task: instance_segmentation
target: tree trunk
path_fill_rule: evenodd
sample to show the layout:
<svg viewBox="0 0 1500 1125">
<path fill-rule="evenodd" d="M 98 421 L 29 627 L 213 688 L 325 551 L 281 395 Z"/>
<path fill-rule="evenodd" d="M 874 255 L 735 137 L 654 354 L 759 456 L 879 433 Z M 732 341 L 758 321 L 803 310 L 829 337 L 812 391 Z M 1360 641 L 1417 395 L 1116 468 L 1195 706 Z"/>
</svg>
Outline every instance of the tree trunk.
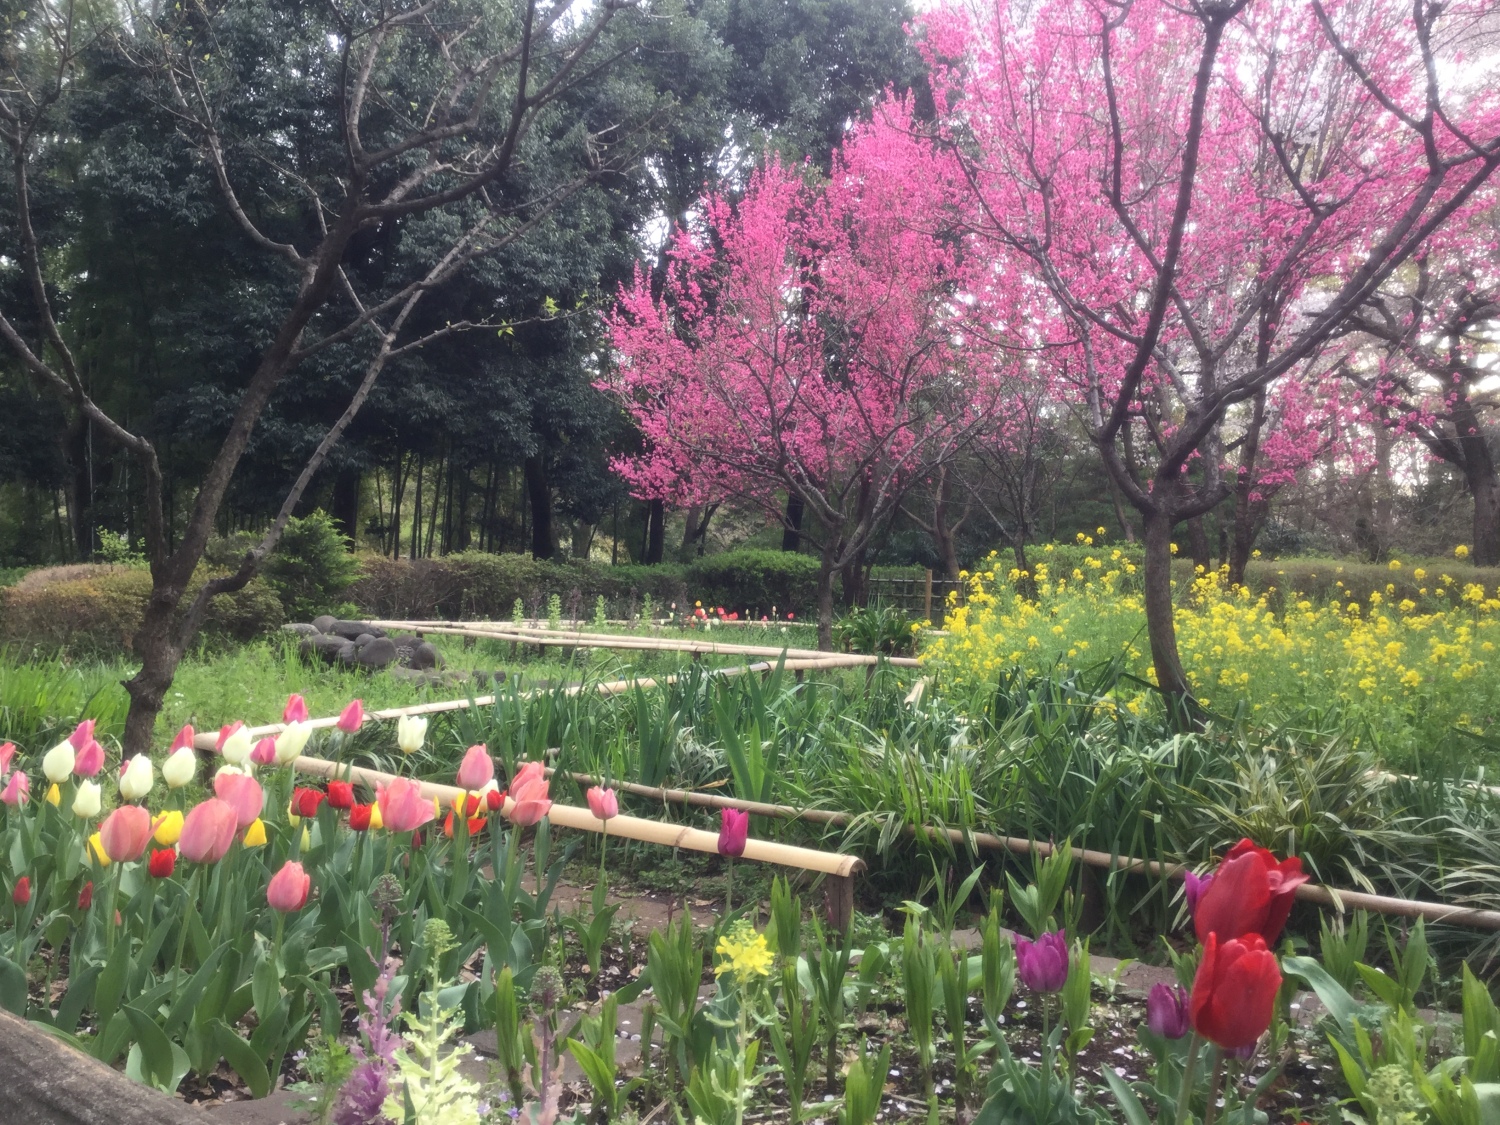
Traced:
<svg viewBox="0 0 1500 1125">
<path fill-rule="evenodd" d="M 555 541 L 553 533 L 553 510 L 550 489 L 541 455 L 534 455 L 525 459 L 524 466 L 525 480 L 531 517 L 531 536 L 533 557 L 537 560 L 549 560 L 555 557 Z"/>
<path fill-rule="evenodd" d="M 781 549 L 785 552 L 795 552 L 800 549 L 802 524 L 805 512 L 805 504 L 802 498 L 794 493 L 789 493 L 786 505 L 783 536 Z"/>
<path fill-rule="evenodd" d="M 1117 522 L 1120 527 L 1125 542 L 1133 544 L 1136 540 L 1134 527 L 1127 515 L 1120 493 L 1119 488 L 1112 476 L 1109 477 L 1110 495 Z"/>
<path fill-rule="evenodd" d="M 832 628 L 834 612 L 833 579 L 836 572 L 835 561 L 835 549 L 832 545 L 834 537 L 829 535 L 829 544 L 822 549 L 818 589 L 818 649 L 824 651 L 833 651 Z"/>
<path fill-rule="evenodd" d="M 648 512 L 646 551 L 644 561 L 647 565 L 658 565 L 663 561 L 665 532 L 665 510 L 664 501 L 657 499 L 650 501 Z"/>
<path fill-rule="evenodd" d="M 336 473 L 333 484 L 330 514 L 338 530 L 350 540 L 351 546 L 358 543 L 359 529 L 359 506 L 362 474 L 358 468 L 346 468 Z"/>
<path fill-rule="evenodd" d="M 1471 560 L 1475 565 L 1488 566 L 1500 565 L 1500 482 L 1497 478 L 1493 464 L 1486 464 L 1487 473 L 1471 478 L 1469 485 L 1474 501 L 1472 532 Z"/>
<path fill-rule="evenodd" d="M 1191 556 L 1196 568 L 1201 568 L 1204 573 L 1210 572 L 1213 568 L 1211 548 L 1201 515 L 1187 520 Z"/>
<path fill-rule="evenodd" d="M 1173 703 L 1192 699 L 1192 693 L 1182 669 L 1175 638 L 1173 597 L 1171 583 L 1171 542 L 1173 523 L 1169 516 L 1154 511 L 1145 516 L 1145 555 L 1143 579 L 1147 629 L 1158 688 Z"/>
<path fill-rule="evenodd" d="M 692 504 L 687 508 L 682 540 L 679 554 L 684 560 L 688 558 L 693 546 L 702 509 L 699 504 Z"/>
</svg>

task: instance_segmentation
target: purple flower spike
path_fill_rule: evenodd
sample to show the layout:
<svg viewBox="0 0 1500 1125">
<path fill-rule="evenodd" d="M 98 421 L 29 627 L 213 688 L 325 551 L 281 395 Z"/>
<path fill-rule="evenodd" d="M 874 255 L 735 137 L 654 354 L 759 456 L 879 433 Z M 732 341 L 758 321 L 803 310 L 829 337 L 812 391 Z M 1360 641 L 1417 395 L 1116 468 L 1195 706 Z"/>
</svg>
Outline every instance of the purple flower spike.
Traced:
<svg viewBox="0 0 1500 1125">
<path fill-rule="evenodd" d="M 1182 987 L 1158 983 L 1150 989 L 1147 1000 L 1147 1027 L 1153 1033 L 1164 1038 L 1173 1040 L 1183 1038 L 1189 1030 L 1189 996 Z"/>
<path fill-rule="evenodd" d="M 1065 933 L 1053 931 L 1041 934 L 1034 942 L 1018 935 L 1015 940 L 1017 970 L 1021 981 L 1035 992 L 1054 993 L 1061 990 L 1067 978 L 1069 965 L 1069 953 Z"/>
</svg>

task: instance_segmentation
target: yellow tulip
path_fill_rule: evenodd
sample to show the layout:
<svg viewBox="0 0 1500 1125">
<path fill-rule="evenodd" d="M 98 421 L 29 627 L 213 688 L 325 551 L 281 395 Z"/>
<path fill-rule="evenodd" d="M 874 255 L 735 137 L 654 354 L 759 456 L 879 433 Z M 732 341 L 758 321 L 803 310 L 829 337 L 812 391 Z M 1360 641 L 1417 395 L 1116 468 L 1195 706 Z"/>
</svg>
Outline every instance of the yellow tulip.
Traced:
<svg viewBox="0 0 1500 1125">
<path fill-rule="evenodd" d="M 267 841 L 267 836 L 264 824 L 260 818 L 256 818 L 245 831 L 243 841 L 246 847 L 259 847 L 265 845 Z"/>
<path fill-rule="evenodd" d="M 170 810 L 160 816 L 154 835 L 156 842 L 164 847 L 170 847 L 177 843 L 181 835 L 184 817 L 183 813 L 177 810 Z"/>
<path fill-rule="evenodd" d="M 370 817 L 370 829 L 384 829 L 383 820 L 378 803 L 372 803 Z"/>
<path fill-rule="evenodd" d="M 101 833 L 96 832 L 88 837 L 88 849 L 101 867 L 107 867 L 111 861 L 103 846 Z"/>
<path fill-rule="evenodd" d="M 56 807 L 60 807 L 61 799 L 61 794 L 59 785 L 54 782 L 49 788 L 45 795 L 46 801 Z"/>
</svg>

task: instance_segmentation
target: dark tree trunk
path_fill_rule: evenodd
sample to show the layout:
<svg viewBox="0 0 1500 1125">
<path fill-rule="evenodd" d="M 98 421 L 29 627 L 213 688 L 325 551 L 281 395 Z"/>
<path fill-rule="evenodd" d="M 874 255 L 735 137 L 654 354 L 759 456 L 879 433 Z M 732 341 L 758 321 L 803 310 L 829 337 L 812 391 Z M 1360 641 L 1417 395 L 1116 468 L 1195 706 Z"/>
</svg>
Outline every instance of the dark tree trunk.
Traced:
<svg viewBox="0 0 1500 1125">
<path fill-rule="evenodd" d="M 1144 595 L 1148 635 L 1158 688 L 1170 698 L 1189 699 L 1192 693 L 1182 669 L 1175 636 L 1171 565 L 1172 518 L 1159 511 L 1145 513 L 1145 556 L 1143 572 Z"/>
<path fill-rule="evenodd" d="M 657 499 L 650 501 L 648 511 L 645 557 L 643 561 L 648 565 L 658 565 L 663 561 L 665 533 L 665 508 L 664 501 Z"/>
<path fill-rule="evenodd" d="M 552 498 L 546 472 L 544 459 L 538 454 L 525 459 L 524 467 L 525 479 L 531 516 L 531 537 L 533 558 L 537 560 L 549 560 L 555 557 L 556 547 L 554 535 Z"/>
<path fill-rule="evenodd" d="M 818 589 L 818 648 L 823 651 L 833 651 L 832 628 L 834 612 L 833 582 L 836 571 L 835 562 L 835 537 L 829 534 L 827 543 L 822 550 Z"/>
<path fill-rule="evenodd" d="M 1211 571 L 1213 567 L 1211 548 L 1202 517 L 1192 517 L 1187 522 L 1190 552 L 1195 568 L 1201 567 L 1204 573 Z"/>
<path fill-rule="evenodd" d="M 346 468 L 336 473 L 333 484 L 330 514 L 338 530 L 354 544 L 358 542 L 359 530 L 359 508 L 362 474 L 358 468 Z"/>
<path fill-rule="evenodd" d="M 1482 566 L 1500 566 L 1500 486 L 1493 464 L 1487 462 L 1485 467 L 1488 471 L 1470 478 L 1469 486 L 1474 502 L 1471 557 L 1473 563 Z"/>
<path fill-rule="evenodd" d="M 793 493 L 788 495 L 785 512 L 783 536 L 781 549 L 785 552 L 797 552 L 801 545 L 801 532 L 805 510 L 805 503 L 801 497 Z"/>
</svg>

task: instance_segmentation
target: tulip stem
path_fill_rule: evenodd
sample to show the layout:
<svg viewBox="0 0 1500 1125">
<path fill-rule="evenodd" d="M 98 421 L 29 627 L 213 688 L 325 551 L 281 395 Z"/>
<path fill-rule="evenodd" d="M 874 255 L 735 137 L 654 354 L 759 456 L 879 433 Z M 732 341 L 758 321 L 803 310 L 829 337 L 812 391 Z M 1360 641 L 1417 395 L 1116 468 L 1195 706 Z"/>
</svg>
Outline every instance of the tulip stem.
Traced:
<svg viewBox="0 0 1500 1125">
<path fill-rule="evenodd" d="M 196 893 L 202 869 L 201 865 L 195 864 L 184 891 L 184 908 L 181 914 L 181 922 L 173 969 L 173 993 L 177 992 L 188 931 L 188 912 L 196 901 Z"/>
<path fill-rule="evenodd" d="M 727 858 L 727 866 L 724 915 L 732 914 L 733 879 L 735 862 L 735 857 L 731 856 Z"/>
<path fill-rule="evenodd" d="M 1202 1040 L 1195 1030 L 1188 1042 L 1187 1057 L 1178 1094 L 1175 1125 L 1185 1125 L 1190 1119 L 1190 1104 L 1202 1044 Z"/>
<path fill-rule="evenodd" d="M 1212 1125 L 1217 1111 L 1217 1103 L 1221 1086 L 1223 1071 L 1223 1056 L 1216 1046 L 1211 1049 L 1213 1062 L 1205 1110 L 1203 1125 Z"/>
</svg>

